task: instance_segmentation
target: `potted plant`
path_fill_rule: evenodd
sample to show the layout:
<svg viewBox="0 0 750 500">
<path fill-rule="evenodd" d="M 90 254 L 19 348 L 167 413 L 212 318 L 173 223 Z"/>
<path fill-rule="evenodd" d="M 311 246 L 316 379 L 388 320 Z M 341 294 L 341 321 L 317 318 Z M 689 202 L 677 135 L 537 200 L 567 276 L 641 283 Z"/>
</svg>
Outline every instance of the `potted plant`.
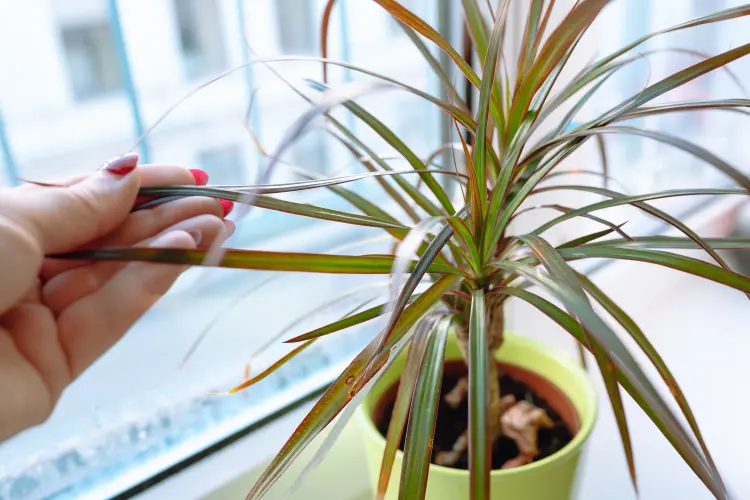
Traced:
<svg viewBox="0 0 750 500">
<path fill-rule="evenodd" d="M 524 300 L 555 321 L 595 357 L 615 415 L 633 481 L 635 468 L 620 388 L 631 396 L 716 498 L 729 497 L 683 392 L 647 336 L 607 295 L 570 264 L 581 259 L 624 259 L 670 267 L 750 293 L 750 279 L 731 270 L 716 250 L 749 248 L 748 239 L 706 239 L 649 202 L 670 197 L 748 195 L 749 178 L 708 150 L 667 133 L 628 126 L 626 121 L 653 115 L 711 109 L 736 110 L 748 107 L 750 100 L 730 99 L 652 105 L 654 99 L 750 53 L 750 44 L 713 55 L 646 87 L 591 121 L 572 126 L 575 115 L 608 78 L 641 56 L 631 52 L 652 37 L 749 15 L 750 7 L 728 9 L 643 37 L 582 68 L 564 85 L 557 80 L 579 41 L 610 0 L 576 0 L 556 27 L 550 22 L 554 1 L 530 0 L 519 54 L 503 54 L 509 0 L 487 17 L 479 0 L 462 0 L 465 20 L 480 73 L 428 24 L 394 0 L 372 0 L 400 22 L 450 92 L 450 100 L 434 96 L 361 68 L 329 60 L 378 81 L 410 91 L 439 107 L 454 123 L 456 140 L 426 160 L 418 158 L 402 140 L 353 99 L 381 88 L 370 84 L 330 89 L 323 83 L 309 82 L 323 96 L 300 118 L 271 155 L 258 183 L 250 186 L 144 188 L 141 193 L 152 198 L 141 209 L 181 196 L 213 196 L 261 208 L 385 230 L 397 245 L 392 255 L 305 254 L 232 249 L 192 250 L 138 248 L 89 250 L 61 256 L 74 259 L 133 260 L 283 271 L 391 275 L 391 299 L 289 340 L 298 346 L 272 367 L 241 385 L 238 390 L 260 380 L 321 337 L 382 316 L 384 327 L 329 387 L 249 493 L 248 498 L 261 498 L 309 442 L 341 414 L 343 421 L 360 402 L 366 450 L 376 468 L 378 497 L 409 498 L 568 498 L 578 458 L 595 419 L 596 406 L 593 390 L 581 368 L 539 345 L 504 331 L 503 307 L 508 299 Z M 561 188 L 539 184 L 557 173 L 562 162 L 589 141 L 605 134 L 633 134 L 657 140 L 698 157 L 736 182 L 737 189 L 684 189 L 632 195 L 588 185 L 565 185 L 569 189 L 600 195 L 604 200 L 574 208 L 558 207 L 562 214 L 529 231 L 514 233 L 510 224 L 532 196 Z M 283 152 L 304 133 L 313 117 L 324 115 L 338 140 L 363 161 L 368 173 L 335 178 L 315 178 L 282 185 L 266 183 Z M 629 204 L 674 227 L 682 236 L 635 236 L 593 213 L 599 210 Z M 393 169 L 329 113 L 342 105 L 381 137 L 410 164 L 409 171 Z M 642 351 L 669 388 L 681 415 L 676 415 L 603 317 L 616 321 Z M 274 198 L 276 193 L 327 187 L 357 209 L 357 214 Z M 554 245 L 544 236 L 546 231 L 578 216 L 600 222 L 602 230 Z M 373 203 L 347 184 L 366 177 L 378 179 L 400 212 L 394 216 L 389 206 Z M 462 92 L 425 48 L 429 41 L 448 56 L 471 92 Z M 434 169 L 432 160 L 445 150 L 455 149 L 465 167 L 463 174 L 447 164 Z M 328 22 L 335 0 L 328 0 L 322 25 L 324 52 Z M 704 261 L 669 250 L 700 249 L 709 257 Z M 460 183 L 460 191 L 451 197 L 438 176 Z M 550 115 L 567 106 L 568 112 L 550 124 Z M 556 304 L 540 296 L 540 290 L 552 296 Z M 415 294 L 420 282 L 427 288 Z M 550 132 L 538 134 L 543 124 Z"/>
</svg>

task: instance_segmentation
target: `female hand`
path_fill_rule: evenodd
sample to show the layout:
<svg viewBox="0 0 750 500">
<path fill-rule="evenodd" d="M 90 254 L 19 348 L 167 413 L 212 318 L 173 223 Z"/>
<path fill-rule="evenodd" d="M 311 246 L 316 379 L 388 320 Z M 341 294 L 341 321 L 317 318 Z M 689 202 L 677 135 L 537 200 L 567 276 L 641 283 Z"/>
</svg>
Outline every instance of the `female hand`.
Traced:
<svg viewBox="0 0 750 500">
<path fill-rule="evenodd" d="M 51 413 L 63 390 L 121 337 L 169 288 L 185 268 L 175 265 L 105 262 L 94 263 L 62 261 L 44 258 L 48 254 L 107 246 L 147 246 L 185 248 L 204 248 L 229 236 L 233 230 L 232 222 L 222 220 L 231 209 L 231 203 L 203 197 L 190 197 L 131 213 L 141 185 L 204 184 L 208 181 L 205 173 L 174 166 L 146 165 L 136 168 L 138 156 L 129 154 L 110 162 L 94 174 L 59 187 L 29 185 L 0 191 L 0 397 L 0 441 L 26 428 L 44 421 Z"/>
</svg>

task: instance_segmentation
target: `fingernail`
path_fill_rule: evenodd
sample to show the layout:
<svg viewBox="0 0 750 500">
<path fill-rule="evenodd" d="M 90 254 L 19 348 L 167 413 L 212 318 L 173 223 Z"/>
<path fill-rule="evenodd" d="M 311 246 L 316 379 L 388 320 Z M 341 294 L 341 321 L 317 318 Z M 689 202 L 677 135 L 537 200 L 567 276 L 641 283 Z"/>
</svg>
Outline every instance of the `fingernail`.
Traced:
<svg viewBox="0 0 750 500">
<path fill-rule="evenodd" d="M 226 217 L 233 209 L 234 203 L 231 201 L 223 199 L 219 199 L 218 201 L 219 201 L 223 210 L 223 216 Z"/>
<path fill-rule="evenodd" d="M 200 243 L 202 239 L 202 234 L 199 230 L 195 229 L 189 229 L 185 231 L 193 238 L 193 239 L 196 245 L 200 244 Z"/>
<path fill-rule="evenodd" d="M 236 227 L 233 221 L 229 220 L 225 220 L 223 221 L 227 231 L 226 233 L 226 237 L 228 237 L 232 235 L 235 231 Z"/>
<path fill-rule="evenodd" d="M 105 163 L 100 169 L 118 176 L 124 176 L 130 173 L 136 168 L 138 161 L 138 155 L 135 153 L 127 153 L 125 154 L 114 158 Z"/>
<path fill-rule="evenodd" d="M 188 169 L 194 178 L 197 185 L 201 186 L 207 184 L 209 179 L 208 174 L 204 171 L 200 169 Z"/>
</svg>

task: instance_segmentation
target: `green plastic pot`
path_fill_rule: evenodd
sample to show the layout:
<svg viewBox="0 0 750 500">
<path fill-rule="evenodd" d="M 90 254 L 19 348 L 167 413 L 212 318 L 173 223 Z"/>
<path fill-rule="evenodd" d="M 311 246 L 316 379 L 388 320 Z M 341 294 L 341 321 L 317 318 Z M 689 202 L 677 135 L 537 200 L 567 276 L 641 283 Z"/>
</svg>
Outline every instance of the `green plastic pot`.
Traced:
<svg viewBox="0 0 750 500">
<path fill-rule="evenodd" d="M 564 395 L 561 399 L 567 406 L 577 424 L 578 429 L 572 441 L 557 453 L 528 465 L 508 470 L 492 470 L 491 475 L 491 499 L 529 499 L 562 500 L 571 498 L 574 489 L 576 473 L 583 448 L 593 428 L 597 410 L 595 391 L 585 371 L 565 354 L 558 353 L 535 341 L 512 334 L 506 334 L 505 341 L 495 358 L 501 363 L 537 375 L 536 379 L 548 382 L 552 390 Z M 358 416 L 363 432 L 364 445 L 372 484 L 376 486 L 385 446 L 385 439 L 376 428 L 373 418 L 377 403 L 385 391 L 395 383 L 400 375 L 405 359 L 405 352 L 393 363 L 368 395 L 358 410 Z M 469 499 L 469 471 L 434 465 L 430 466 L 426 498 L 430 500 L 450 500 Z M 397 499 L 403 454 L 398 450 L 385 499 Z M 446 349 L 445 359 L 449 361 L 462 359 L 454 337 L 450 335 Z"/>
</svg>

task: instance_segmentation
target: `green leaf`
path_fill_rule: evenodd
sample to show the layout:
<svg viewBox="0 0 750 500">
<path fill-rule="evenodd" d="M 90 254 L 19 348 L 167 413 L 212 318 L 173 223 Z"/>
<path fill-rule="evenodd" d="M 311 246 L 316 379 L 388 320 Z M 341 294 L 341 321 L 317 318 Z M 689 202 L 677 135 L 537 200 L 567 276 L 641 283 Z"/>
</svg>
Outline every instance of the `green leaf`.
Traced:
<svg viewBox="0 0 750 500">
<path fill-rule="evenodd" d="M 300 335 L 285 341 L 285 343 L 294 343 L 306 341 L 346 329 L 352 326 L 358 325 L 371 320 L 385 313 L 385 308 L 387 304 L 380 304 L 380 305 L 364 310 Z M 418 298 L 419 294 L 413 294 L 412 299 Z"/>
<path fill-rule="evenodd" d="M 569 241 L 557 247 L 558 249 L 565 248 L 572 248 L 576 247 L 581 246 L 595 240 L 612 233 L 614 231 L 611 229 L 607 229 L 601 231 L 582 236 Z M 627 240 L 621 240 L 624 241 L 629 241 Z"/>
<path fill-rule="evenodd" d="M 431 333 L 437 323 L 436 318 L 427 316 L 418 322 L 408 348 L 407 358 L 398 382 L 398 389 L 386 436 L 386 445 L 383 455 L 376 492 L 378 499 L 382 499 L 385 495 L 392 471 L 394 459 L 399 447 L 411 406 L 415 388 L 421 367 L 424 361 Z"/>
<path fill-rule="evenodd" d="M 328 65 L 340 67 L 369 76 L 398 87 L 435 105 L 460 122 L 463 126 L 472 130 L 477 126 L 472 117 L 467 111 L 461 100 L 457 98 L 458 106 L 451 102 L 446 101 L 414 87 L 410 86 L 405 83 L 378 72 L 372 71 L 357 65 L 335 60 L 308 56 L 284 56 L 280 57 L 265 58 L 254 61 L 257 63 L 269 64 L 270 63 L 293 62 L 319 62 Z M 413 36 L 413 31 L 409 31 Z"/>
<path fill-rule="evenodd" d="M 373 0 L 395 18 L 416 31 L 426 38 L 434 43 L 451 58 L 458 68 L 473 85 L 478 88 L 480 85 L 480 79 L 459 53 L 433 28 L 423 20 L 401 5 L 397 1 L 391 0 Z"/>
<path fill-rule="evenodd" d="M 522 164 L 530 161 L 549 150 L 573 139 L 603 134 L 632 134 L 652 139 L 669 145 L 686 152 L 710 164 L 733 180 L 739 185 L 750 191 L 750 179 L 743 173 L 708 150 L 686 140 L 660 132 L 630 127 L 614 126 L 575 131 L 558 138 L 529 153 L 526 159 L 522 160 Z"/>
<path fill-rule="evenodd" d="M 686 196 L 701 196 L 712 195 L 716 196 L 731 195 L 749 195 L 746 191 L 739 189 L 716 189 L 712 188 L 694 189 L 678 189 L 638 195 L 631 195 L 627 196 L 616 192 L 592 186 L 580 185 L 558 185 L 535 189 L 534 193 L 540 193 L 553 190 L 564 189 L 585 191 L 610 197 L 611 199 L 591 204 L 568 212 L 538 227 L 533 233 L 538 235 L 560 223 L 583 214 L 608 208 L 650 200 Z"/>
<path fill-rule="evenodd" d="M 627 461 L 631 480 L 637 492 L 637 483 L 631 439 L 621 396 L 617 382 L 615 369 L 608 351 L 598 340 L 590 336 L 587 329 L 582 328 L 587 341 L 585 345 L 590 346 L 601 372 L 617 424 Z M 520 237 L 530 248 L 547 269 L 552 279 L 558 280 L 571 290 L 589 310 L 593 313 L 587 297 L 575 272 L 568 266 L 551 245 L 538 236 L 527 235 Z"/>
<path fill-rule="evenodd" d="M 388 171 L 392 170 L 388 164 L 384 161 L 361 141 L 349 130 L 329 113 L 324 113 L 329 123 L 350 141 L 364 152 L 375 162 L 385 170 Z M 397 176 L 396 175 L 395 180 L 414 201 L 429 213 L 436 216 L 440 212 L 427 198 L 410 184 Z M 304 93 L 291 83 L 282 75 L 269 66 L 269 70 L 298 95 L 312 105 L 314 105 L 313 101 Z M 410 213 L 408 209 L 406 213 Z M 400 200 L 396 199 L 397 203 Z"/>
<path fill-rule="evenodd" d="M 315 340 L 310 340 L 293 349 L 292 350 L 259 374 L 228 390 L 230 394 L 241 391 L 257 383 L 266 378 L 304 350 L 311 346 Z"/>
<path fill-rule="evenodd" d="M 750 13 L 750 6 L 745 5 L 720 11 L 709 15 L 698 18 L 655 32 L 646 35 L 621 48 L 593 64 L 589 66 L 589 72 L 593 72 L 597 71 L 617 58 L 649 40 L 657 36 L 668 33 L 699 26 L 746 16 Z"/>
<path fill-rule="evenodd" d="M 696 449 L 694 453 L 690 453 L 691 441 L 686 447 L 685 440 L 677 433 L 673 432 L 672 427 L 660 412 L 653 407 L 636 388 L 634 383 L 628 374 L 617 368 L 618 380 L 621 385 L 654 423 L 687 464 L 717 498 L 725 499 L 729 498 L 722 484 L 716 485 L 704 466 L 695 456 Z M 517 297 L 536 307 L 560 325 L 582 344 L 586 345 L 586 339 L 580 324 L 571 316 L 550 302 L 536 295 L 519 288 L 506 288 L 497 290 L 496 292 Z"/>
<path fill-rule="evenodd" d="M 464 247 L 467 251 L 470 257 L 469 263 L 477 274 L 481 266 L 481 263 L 479 251 L 473 236 L 468 226 L 464 220 L 459 217 L 450 217 L 445 220 L 453 229 L 458 236 Z"/>
<path fill-rule="evenodd" d="M 279 271 L 344 274 L 389 274 L 394 263 L 393 256 L 354 256 L 319 254 L 227 249 L 217 267 Z M 208 251 L 170 248 L 116 248 L 88 250 L 55 255 L 49 257 L 64 259 L 102 261 L 138 261 L 199 266 L 203 265 Z M 450 266 L 431 262 L 427 264 L 412 263 L 412 269 L 419 267 L 421 272 L 453 273 L 458 270 Z"/>
<path fill-rule="evenodd" d="M 651 116 L 670 113 L 709 110 L 724 110 L 738 112 L 746 115 L 750 113 L 750 99 L 720 99 L 718 100 L 680 102 L 648 107 L 640 107 L 621 116 L 615 121 L 620 121 L 641 118 L 647 116 Z"/>
<path fill-rule="evenodd" d="M 409 228 L 398 223 L 369 216 L 349 213 L 308 204 L 298 203 L 262 195 L 257 195 L 250 199 L 252 205 L 261 208 L 330 221 L 377 228 L 405 230 Z M 148 193 L 159 192 L 165 195 L 182 197 L 193 196 L 205 196 L 240 202 L 246 201 L 248 195 L 243 192 L 209 187 L 193 186 L 174 186 L 155 189 L 142 190 Z M 143 206 L 137 208 L 142 210 Z"/>
<path fill-rule="evenodd" d="M 476 0 L 462 0 L 465 22 L 472 40 L 474 50 L 476 51 L 479 60 L 483 65 L 483 69 L 484 67 L 486 56 L 488 49 L 488 34 L 489 30 L 483 13 L 482 13 Z"/>
<path fill-rule="evenodd" d="M 421 178 L 438 200 L 448 214 L 453 215 L 455 211 L 444 189 L 434 178 L 432 174 L 432 170 L 425 169 L 425 166 L 417 155 L 395 134 L 383 123 L 374 116 L 368 112 L 361 106 L 351 101 L 342 104 L 356 116 L 365 123 L 399 153 L 404 157 L 414 170 L 418 171 Z M 325 91 L 329 90 L 327 86 L 309 79 L 305 79 L 312 88 L 319 91 Z"/>
<path fill-rule="evenodd" d="M 478 289 L 472 293 L 471 311 L 469 325 L 468 386 L 469 421 L 468 425 L 469 447 L 469 491 L 471 499 L 488 499 L 490 492 L 490 478 L 492 447 L 491 433 L 488 432 L 491 426 L 490 417 L 489 363 L 493 362 L 490 357 L 486 328 L 484 290 Z"/>
<path fill-rule="evenodd" d="M 641 200 L 631 200 L 635 197 L 628 197 L 616 192 L 602 188 L 579 186 L 575 188 L 585 191 L 612 197 L 615 199 L 609 201 L 621 200 L 631 198 L 630 204 L 666 222 L 680 231 L 691 239 L 702 248 L 718 263 L 725 269 L 730 270 L 729 266 L 699 235 L 678 219 L 661 210 Z M 549 227 L 548 223 L 541 226 L 533 233 L 538 235 Z M 584 214 L 592 205 L 575 210 L 566 215 L 574 214 L 582 210 Z M 643 196 L 652 196 L 653 194 Z"/>
<path fill-rule="evenodd" d="M 518 128 L 523 116 L 528 110 L 532 99 L 569 48 L 589 26 L 610 0 L 581 0 L 568 14 L 559 25 L 551 34 L 523 80 L 514 98 L 508 120 L 508 130 L 512 136 Z"/>
<path fill-rule="evenodd" d="M 588 258 L 604 258 L 636 261 L 655 264 L 667 267 L 717 282 L 746 293 L 750 293 L 750 278 L 722 268 L 713 264 L 697 259 L 662 251 L 608 246 L 585 245 L 580 247 L 560 249 L 559 254 L 567 260 L 572 260 Z"/>
<path fill-rule="evenodd" d="M 247 499 L 260 499 L 306 447 L 348 404 L 354 396 L 354 387 L 361 376 L 368 376 L 368 382 L 379 370 L 375 370 L 369 374 L 364 370 L 371 365 L 371 361 L 376 357 L 379 368 L 383 367 L 391 348 L 407 334 L 418 319 L 424 315 L 454 283 L 455 279 L 451 277 L 444 277 L 432 285 L 402 314 L 395 329 L 394 342 L 388 346 L 388 350 L 380 355 L 376 354 L 378 343 L 376 338 L 362 350 L 325 392 L 259 478 L 248 495 Z"/>
<path fill-rule="evenodd" d="M 402 465 L 399 499 L 408 500 L 425 497 L 434 437 L 443 371 L 445 347 L 451 319 L 443 318 L 428 337 L 425 354 L 419 370 L 419 374 L 412 394 L 411 407 Z"/>
<path fill-rule="evenodd" d="M 403 310 L 409 297 L 412 295 L 423 276 L 431 266 L 436 257 L 454 234 L 453 228 L 447 222 L 438 234 L 429 244 L 410 274 L 399 295 L 393 309 L 392 315 L 385 329 L 385 334 L 382 339 L 381 347 L 388 345 L 393 342 L 393 338 L 395 333 L 395 320 Z M 465 207 L 458 212 L 457 217 L 465 218 L 468 209 Z"/>
<path fill-rule="evenodd" d="M 697 448 L 678 420 L 658 393 L 625 346 L 607 324 L 572 290 L 559 281 L 551 278 L 534 268 L 516 262 L 503 261 L 492 264 L 505 271 L 519 274 L 550 292 L 575 314 L 593 338 L 605 348 L 615 365 L 631 385 L 632 393 L 636 393 L 643 402 L 657 425 L 664 425 L 662 432 L 675 440 L 676 445 L 696 473 L 717 498 L 727 498 L 727 494 L 718 472 L 711 470 L 702 454 Z"/>
<path fill-rule="evenodd" d="M 709 464 L 710 468 L 715 469 L 716 467 L 706 444 L 694 415 L 682 390 L 661 356 L 632 318 L 598 287 L 585 276 L 578 274 L 579 280 L 590 295 L 603 306 L 606 311 L 625 329 L 647 356 L 658 372 L 678 404 L 699 444 Z"/>
<path fill-rule="evenodd" d="M 405 33 L 425 59 L 431 68 L 439 78 L 448 95 L 455 94 L 455 88 L 453 83 L 447 73 L 445 72 L 440 63 L 432 54 L 429 49 L 413 29 L 404 24 L 399 22 L 399 24 Z M 454 95 L 454 99 L 463 114 L 468 108 L 464 100 L 459 95 Z M 471 116 L 467 114 L 468 123 L 472 122 Z"/>
<path fill-rule="evenodd" d="M 381 178 L 377 178 L 378 182 L 385 191 L 413 221 L 418 222 L 420 218 L 415 208 L 392 186 L 388 183 L 386 179 Z M 377 167 L 368 159 L 363 156 L 357 148 L 348 141 L 340 137 L 336 134 L 330 134 L 336 139 L 369 171 L 373 173 L 378 172 Z M 403 180 L 400 184 L 405 183 Z"/>
<path fill-rule="evenodd" d="M 504 2 L 502 11 L 497 17 L 488 45 L 486 57 L 484 61 L 484 70 L 480 89 L 476 135 L 476 141 L 474 146 L 473 157 L 474 173 L 476 177 L 476 184 L 479 188 L 478 195 L 480 206 L 471 208 L 484 216 L 486 211 L 487 189 L 487 180 L 486 166 L 488 138 L 488 122 L 490 114 L 490 106 L 498 60 L 504 35 L 509 2 Z"/>
<path fill-rule="evenodd" d="M 586 246 L 616 246 L 628 248 L 659 249 L 678 249 L 697 250 L 702 248 L 693 241 L 687 238 L 666 236 L 645 236 L 643 237 L 634 237 L 629 240 L 621 239 L 610 239 L 599 242 L 588 243 Z M 704 241 L 715 250 L 743 250 L 750 249 L 750 239 L 746 238 L 704 238 Z"/>
<path fill-rule="evenodd" d="M 523 44 L 519 54 L 517 67 L 518 71 L 516 87 L 520 86 L 522 80 L 535 58 L 538 46 L 536 43 L 541 20 L 542 11 L 544 4 L 544 0 L 532 0 L 530 5 L 522 41 L 523 39 Z"/>
<path fill-rule="evenodd" d="M 552 209 L 566 214 L 577 210 L 563 205 L 555 204 L 544 204 L 542 205 L 536 205 L 516 212 L 511 219 L 511 220 L 522 214 L 533 210 L 544 209 Z M 591 220 L 608 227 L 612 230 L 623 236 L 626 240 L 631 238 L 620 229 L 623 224 L 617 225 L 605 219 L 586 213 L 575 215 Z"/>
<path fill-rule="evenodd" d="M 669 91 L 742 57 L 750 53 L 750 44 L 745 44 L 695 64 L 681 71 L 677 72 L 646 88 L 607 112 L 594 122 L 594 126 L 601 126 L 611 122 L 626 113 L 664 94 Z"/>
</svg>

